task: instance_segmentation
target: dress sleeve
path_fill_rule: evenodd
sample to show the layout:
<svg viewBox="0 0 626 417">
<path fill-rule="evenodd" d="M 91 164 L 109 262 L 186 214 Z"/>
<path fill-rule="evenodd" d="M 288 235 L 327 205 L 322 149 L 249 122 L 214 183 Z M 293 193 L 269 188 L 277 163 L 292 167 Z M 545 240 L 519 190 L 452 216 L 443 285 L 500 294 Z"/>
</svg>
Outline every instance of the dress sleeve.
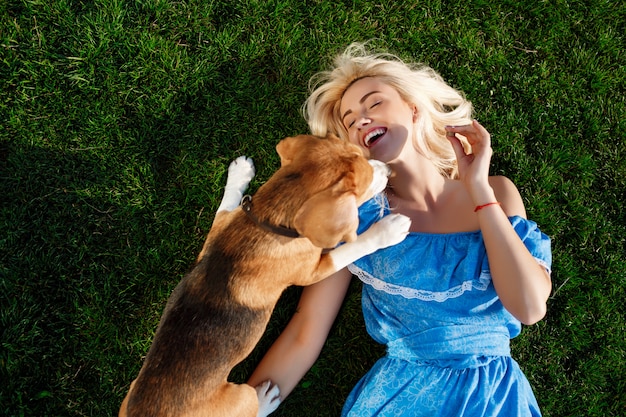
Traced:
<svg viewBox="0 0 626 417">
<path fill-rule="evenodd" d="M 515 230 L 533 257 L 551 274 L 552 261 L 551 246 L 551 239 L 539 229 L 538 225 L 534 221 L 528 220 L 518 216 L 516 216 L 510 219 Z"/>
<path fill-rule="evenodd" d="M 357 234 L 360 234 L 366 230 L 372 225 L 390 212 L 388 202 L 384 194 L 380 193 L 364 203 L 359 208 L 359 226 L 357 230 Z"/>
</svg>

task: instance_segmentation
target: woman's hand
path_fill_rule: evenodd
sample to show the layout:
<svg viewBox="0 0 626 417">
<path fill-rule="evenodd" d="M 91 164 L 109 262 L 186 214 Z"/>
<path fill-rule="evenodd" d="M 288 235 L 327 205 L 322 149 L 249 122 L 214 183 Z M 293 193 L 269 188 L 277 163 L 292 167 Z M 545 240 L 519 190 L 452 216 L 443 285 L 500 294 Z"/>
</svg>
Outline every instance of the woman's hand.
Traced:
<svg viewBox="0 0 626 417">
<path fill-rule="evenodd" d="M 462 126 L 446 126 L 446 135 L 453 147 L 457 158 L 459 171 L 459 178 L 466 186 L 475 204 L 478 205 L 494 201 L 493 191 L 490 186 L 488 180 L 490 163 L 493 152 L 491 146 L 491 141 L 489 132 L 474 119 L 471 124 Z M 464 136 L 468 141 L 472 148 L 471 154 L 466 153 L 457 135 L 458 134 Z"/>
</svg>

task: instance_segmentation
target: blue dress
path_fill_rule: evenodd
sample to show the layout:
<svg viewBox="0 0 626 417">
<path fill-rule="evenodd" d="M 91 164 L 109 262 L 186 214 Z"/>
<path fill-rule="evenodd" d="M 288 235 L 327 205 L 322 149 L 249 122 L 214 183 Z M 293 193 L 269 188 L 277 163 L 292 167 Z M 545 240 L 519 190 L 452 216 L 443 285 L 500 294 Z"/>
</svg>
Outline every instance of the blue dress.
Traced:
<svg viewBox="0 0 626 417">
<path fill-rule="evenodd" d="M 521 324 L 502 305 L 493 286 L 481 231 L 445 234 L 410 233 L 402 243 L 376 252 L 353 263 L 349 268 L 364 284 L 362 292 L 362 307 L 368 333 L 378 342 L 387 346 L 387 352 L 358 383 L 347 399 L 341 416 L 508 416 L 541 416 L 538 406 L 529 383 L 517 364 L 510 356 L 510 340 L 521 332 Z M 538 229 L 536 223 L 519 217 L 510 217 L 513 227 L 535 259 L 549 271 L 551 267 L 550 239 Z M 360 229 L 364 230 L 389 212 L 387 200 L 379 196 L 360 207 Z"/>
</svg>

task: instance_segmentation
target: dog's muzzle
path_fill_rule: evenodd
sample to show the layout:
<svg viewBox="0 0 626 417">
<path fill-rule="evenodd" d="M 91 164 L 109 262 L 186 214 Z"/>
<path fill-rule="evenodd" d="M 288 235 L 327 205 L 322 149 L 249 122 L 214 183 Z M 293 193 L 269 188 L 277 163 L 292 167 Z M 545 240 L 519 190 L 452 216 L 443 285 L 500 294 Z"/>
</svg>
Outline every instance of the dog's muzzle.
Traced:
<svg viewBox="0 0 626 417">
<path fill-rule="evenodd" d="M 391 174 L 391 170 L 388 165 L 383 162 L 376 160 L 371 159 L 367 161 L 369 162 L 373 169 L 373 179 L 371 184 L 369 188 L 370 193 L 373 195 L 377 194 L 383 191 L 387 185 L 388 178 Z"/>
</svg>

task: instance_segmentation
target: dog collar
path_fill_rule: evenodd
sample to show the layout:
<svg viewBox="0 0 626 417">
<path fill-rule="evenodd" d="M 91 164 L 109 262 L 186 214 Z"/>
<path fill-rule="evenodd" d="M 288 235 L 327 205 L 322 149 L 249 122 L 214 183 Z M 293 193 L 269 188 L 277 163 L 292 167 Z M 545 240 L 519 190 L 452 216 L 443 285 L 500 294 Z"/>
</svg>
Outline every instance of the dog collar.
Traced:
<svg viewBox="0 0 626 417">
<path fill-rule="evenodd" d="M 266 222 L 260 221 L 252 212 L 252 196 L 246 194 L 241 201 L 241 206 L 244 212 L 248 217 L 251 220 L 258 226 L 266 231 L 283 236 L 293 238 L 297 238 L 301 237 L 299 233 L 295 230 L 281 225 L 273 225 Z"/>
</svg>

